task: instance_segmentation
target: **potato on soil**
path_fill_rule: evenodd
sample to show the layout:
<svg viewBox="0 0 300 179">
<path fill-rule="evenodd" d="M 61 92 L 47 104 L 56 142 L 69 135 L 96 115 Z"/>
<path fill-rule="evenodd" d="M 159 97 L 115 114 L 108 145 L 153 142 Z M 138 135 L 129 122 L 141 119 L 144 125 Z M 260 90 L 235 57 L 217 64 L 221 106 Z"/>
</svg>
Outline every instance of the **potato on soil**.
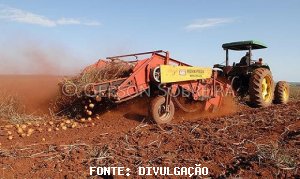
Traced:
<svg viewBox="0 0 300 179">
<path fill-rule="evenodd" d="M 14 126 L 12 125 L 5 125 L 5 128 L 9 129 L 7 128 L 12 128 Z"/>
<path fill-rule="evenodd" d="M 78 123 L 76 122 L 74 122 L 71 127 L 72 128 L 73 128 L 77 127 Z"/>
<path fill-rule="evenodd" d="M 34 129 L 30 128 L 29 130 L 28 128 L 27 135 L 28 136 L 30 136 L 34 131 Z"/>
<path fill-rule="evenodd" d="M 36 127 L 40 127 L 40 124 L 37 123 L 33 125 Z"/>
<path fill-rule="evenodd" d="M 29 128 L 27 132 L 28 133 L 33 133 L 34 131 L 34 129 L 30 128 Z"/>
<path fill-rule="evenodd" d="M 51 132 L 53 130 L 50 128 L 48 128 L 48 132 Z"/>
<path fill-rule="evenodd" d="M 65 122 L 66 124 L 70 124 L 72 122 L 70 120 L 66 120 Z"/>
<path fill-rule="evenodd" d="M 22 128 L 20 127 L 17 128 L 17 133 L 20 134 L 22 134 L 24 132 Z"/>
<path fill-rule="evenodd" d="M 85 118 L 81 118 L 80 120 L 81 122 L 85 122 Z"/>
<path fill-rule="evenodd" d="M 13 139 L 13 136 L 8 136 L 8 139 L 11 140 Z"/>
<path fill-rule="evenodd" d="M 26 129 L 28 127 L 24 124 L 22 125 L 21 126 L 22 129 Z"/>
</svg>

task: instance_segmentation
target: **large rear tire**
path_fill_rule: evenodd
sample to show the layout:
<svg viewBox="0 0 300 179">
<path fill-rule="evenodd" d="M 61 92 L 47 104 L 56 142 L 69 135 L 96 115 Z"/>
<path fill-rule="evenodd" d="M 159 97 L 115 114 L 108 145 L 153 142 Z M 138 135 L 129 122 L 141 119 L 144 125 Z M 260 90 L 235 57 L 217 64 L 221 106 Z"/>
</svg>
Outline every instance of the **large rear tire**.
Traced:
<svg viewBox="0 0 300 179">
<path fill-rule="evenodd" d="M 289 88 L 289 84 L 287 82 L 283 81 L 279 81 L 276 85 L 274 94 L 275 98 L 274 96 L 274 102 L 277 104 L 286 104 L 289 100 L 289 93 L 290 95 Z"/>
<path fill-rule="evenodd" d="M 150 112 L 151 116 L 157 124 L 161 124 L 168 123 L 172 120 L 175 112 L 175 108 L 173 103 L 171 100 L 169 106 L 170 107 L 169 112 L 166 112 L 165 105 L 165 97 L 161 96 L 159 96 L 155 98 L 151 101 Z"/>
<path fill-rule="evenodd" d="M 251 76 L 249 84 L 249 88 L 250 102 L 256 107 L 266 107 L 271 105 L 274 97 L 274 82 L 272 76 L 271 71 L 265 68 L 259 68 L 254 70 Z"/>
</svg>

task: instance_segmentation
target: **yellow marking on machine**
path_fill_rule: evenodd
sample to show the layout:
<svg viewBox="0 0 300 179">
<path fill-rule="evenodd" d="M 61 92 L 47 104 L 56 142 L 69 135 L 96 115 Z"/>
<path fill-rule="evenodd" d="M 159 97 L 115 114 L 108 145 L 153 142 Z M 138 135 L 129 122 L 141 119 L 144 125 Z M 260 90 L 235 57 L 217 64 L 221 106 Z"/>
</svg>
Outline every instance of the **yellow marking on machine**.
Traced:
<svg viewBox="0 0 300 179">
<path fill-rule="evenodd" d="M 180 66 L 164 65 L 160 65 L 161 79 L 161 83 L 169 83 L 173 82 L 190 81 L 195 80 L 206 79 L 211 78 L 212 74 L 212 69 L 207 67 L 198 67 Z"/>
</svg>

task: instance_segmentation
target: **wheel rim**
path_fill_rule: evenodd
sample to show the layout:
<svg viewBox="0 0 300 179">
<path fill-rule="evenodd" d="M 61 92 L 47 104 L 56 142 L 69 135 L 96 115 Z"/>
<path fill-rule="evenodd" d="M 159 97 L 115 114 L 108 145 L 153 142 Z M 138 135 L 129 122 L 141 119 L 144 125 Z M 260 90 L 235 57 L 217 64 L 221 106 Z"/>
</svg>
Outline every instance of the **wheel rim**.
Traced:
<svg viewBox="0 0 300 179">
<path fill-rule="evenodd" d="M 268 76 L 267 76 L 263 79 L 262 84 L 262 97 L 265 102 L 270 102 L 271 100 L 271 95 L 272 85 L 271 78 Z"/>
<path fill-rule="evenodd" d="M 283 97 L 284 101 L 287 101 L 289 97 L 289 95 L 288 88 L 286 87 L 284 87 L 283 93 Z"/>
<path fill-rule="evenodd" d="M 160 67 L 159 66 L 157 67 L 153 70 L 153 77 L 156 82 L 160 82 Z"/>
<path fill-rule="evenodd" d="M 167 120 L 170 115 L 170 113 L 166 111 L 165 105 L 164 104 L 160 105 L 160 106 L 158 110 L 158 113 L 161 120 Z"/>
</svg>

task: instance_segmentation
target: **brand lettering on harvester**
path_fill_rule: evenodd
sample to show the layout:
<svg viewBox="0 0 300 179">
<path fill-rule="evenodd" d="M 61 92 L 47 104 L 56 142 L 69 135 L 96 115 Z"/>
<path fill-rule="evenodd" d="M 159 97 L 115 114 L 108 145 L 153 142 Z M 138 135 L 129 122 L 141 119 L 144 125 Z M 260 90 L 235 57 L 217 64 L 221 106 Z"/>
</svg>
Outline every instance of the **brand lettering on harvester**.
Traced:
<svg viewBox="0 0 300 179">
<path fill-rule="evenodd" d="M 186 70 L 179 70 L 179 75 L 183 76 L 186 75 Z"/>
<path fill-rule="evenodd" d="M 199 69 L 192 70 L 194 69 L 190 69 L 186 71 L 189 73 L 204 73 L 206 71 Z"/>
</svg>

